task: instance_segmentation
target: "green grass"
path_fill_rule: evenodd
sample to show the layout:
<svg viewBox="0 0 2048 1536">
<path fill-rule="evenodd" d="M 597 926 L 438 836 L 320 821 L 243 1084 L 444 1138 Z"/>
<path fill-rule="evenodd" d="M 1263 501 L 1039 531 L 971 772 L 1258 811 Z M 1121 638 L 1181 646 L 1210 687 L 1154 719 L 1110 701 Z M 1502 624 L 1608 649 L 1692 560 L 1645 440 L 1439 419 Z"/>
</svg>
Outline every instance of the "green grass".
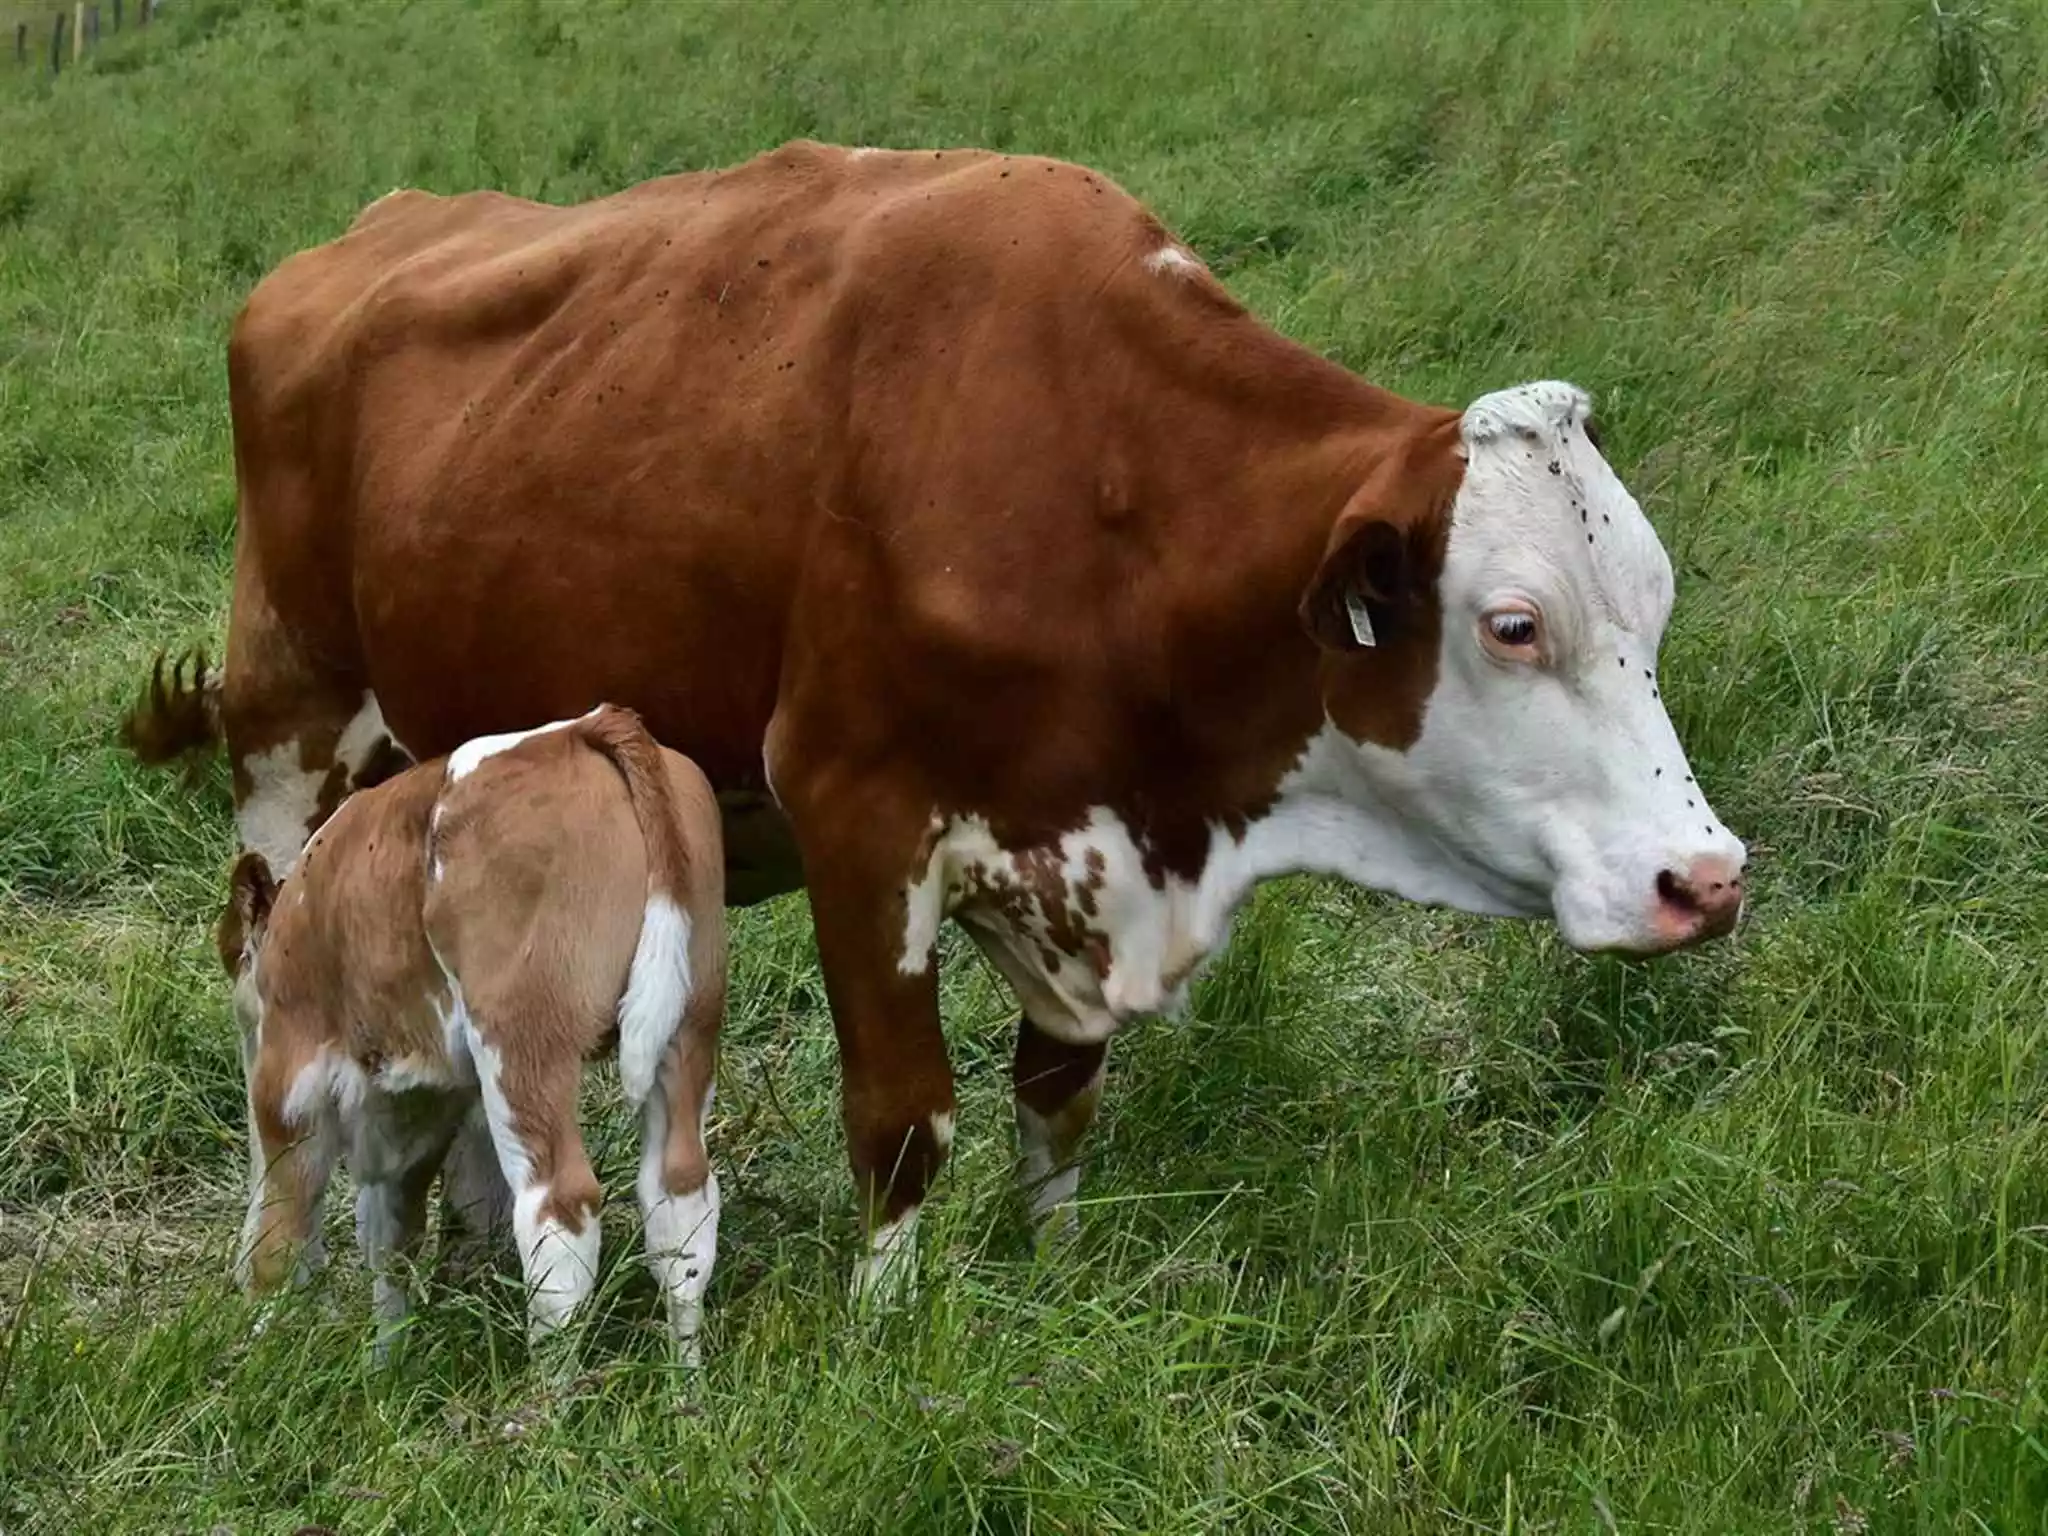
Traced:
<svg viewBox="0 0 2048 1536">
<path fill-rule="evenodd" d="M 2048 683 L 2048 17 L 2023 4 L 1063 5 L 179 4 L 63 75 L 0 71 L 0 1532 L 573 1530 L 2038 1532 L 2048 1516 Z M 1274 324 L 1394 389 L 1452 404 L 1526 377 L 1568 376 L 1597 391 L 1613 457 L 1660 527 L 1681 574 L 1666 693 L 1716 807 L 1755 849 L 1754 913 L 1734 943 L 1648 968 L 1576 959 L 1544 932 L 1418 912 L 1312 880 L 1267 888 L 1187 1018 L 1120 1041 L 1077 1248 L 1034 1258 L 1009 1184 L 1008 999 L 958 945 L 945 989 L 962 1095 L 958 1160 L 931 1212 L 926 1295 L 912 1314 L 861 1327 L 842 1301 L 853 1236 L 829 1028 L 800 899 L 745 915 L 716 1133 L 729 1221 L 703 1380 L 678 1408 L 630 1213 L 631 1127 L 605 1117 L 599 1159 L 616 1193 L 603 1312 L 580 1396 L 543 1402 L 504 1293 L 440 1298 L 395 1379 L 368 1374 L 366 1298 L 344 1237 L 330 1285 L 256 1339 L 224 1279 L 245 1159 L 237 1058 L 208 935 L 232 841 L 224 777 L 148 777 L 119 756 L 111 729 L 157 646 L 220 640 L 234 519 L 222 347 L 229 316 L 260 274 L 400 182 L 578 199 L 669 170 L 731 162 L 792 136 L 905 145 L 973 143 L 1085 159 L 1148 200 Z"/>
</svg>

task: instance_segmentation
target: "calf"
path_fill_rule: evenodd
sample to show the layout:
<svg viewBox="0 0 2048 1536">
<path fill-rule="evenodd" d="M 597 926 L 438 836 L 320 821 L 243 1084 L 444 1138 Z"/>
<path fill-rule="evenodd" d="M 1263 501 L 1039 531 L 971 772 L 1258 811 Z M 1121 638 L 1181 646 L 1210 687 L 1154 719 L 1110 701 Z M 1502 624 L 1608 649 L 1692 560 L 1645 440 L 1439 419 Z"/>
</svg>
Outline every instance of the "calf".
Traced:
<svg viewBox="0 0 2048 1536">
<path fill-rule="evenodd" d="M 725 991 L 724 871 L 719 819 L 711 789 L 691 761 L 656 744 L 634 712 L 602 704 L 585 716 L 520 733 L 480 738 L 347 799 L 310 840 L 281 886 L 259 852 L 241 856 L 220 941 L 246 1043 L 253 1187 L 236 1273 L 251 1294 L 265 1294 L 319 1267 L 319 1205 L 338 1154 L 357 1180 L 357 1239 L 374 1276 L 380 1360 L 408 1306 L 395 1266 L 422 1238 L 427 1191 L 465 1120 L 479 1103 L 507 1185 L 536 1342 L 566 1323 L 594 1285 L 602 1192 L 585 1151 L 576 1113 L 583 1061 L 615 1045 L 624 1095 L 644 1118 L 639 1182 L 649 1264 L 666 1297 L 669 1328 L 685 1362 L 696 1363 L 701 1304 L 714 1264 L 721 1196 L 704 1145 Z"/>
</svg>

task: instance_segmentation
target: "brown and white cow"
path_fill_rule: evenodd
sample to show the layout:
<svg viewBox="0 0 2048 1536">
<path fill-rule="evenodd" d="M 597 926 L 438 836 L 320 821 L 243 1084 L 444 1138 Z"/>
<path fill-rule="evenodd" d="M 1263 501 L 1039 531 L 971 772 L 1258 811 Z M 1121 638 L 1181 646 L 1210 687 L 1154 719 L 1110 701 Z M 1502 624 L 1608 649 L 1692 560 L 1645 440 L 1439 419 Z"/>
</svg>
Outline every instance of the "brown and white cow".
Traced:
<svg viewBox="0 0 2048 1536">
<path fill-rule="evenodd" d="M 256 850 L 239 858 L 221 942 L 248 1048 L 252 1194 L 236 1270 L 251 1293 L 266 1295 L 321 1265 L 320 1206 L 334 1162 L 344 1157 L 355 1182 L 358 1243 L 374 1275 L 380 1358 L 408 1307 L 397 1265 L 423 1237 L 427 1191 L 470 1111 L 479 1106 L 507 1187 L 536 1340 L 551 1335 L 573 1316 L 596 1280 L 601 1194 L 577 1122 L 583 1062 L 615 1045 L 623 1094 L 644 1119 L 639 1193 L 649 1265 L 665 1295 L 670 1331 L 686 1362 L 695 1363 L 702 1302 L 716 1258 L 720 1192 L 704 1143 L 725 994 L 725 914 L 719 818 L 710 787 L 690 761 L 657 745 L 631 711 L 602 706 L 583 718 L 478 740 L 348 798 L 312 838 L 281 885 Z"/>
<path fill-rule="evenodd" d="M 704 766 L 724 806 L 733 900 L 807 885 L 842 1060 L 844 1121 L 878 1275 L 888 1270 L 950 1141 L 955 1094 L 937 1012 L 933 945 L 943 919 L 957 917 L 1012 982 L 1022 1006 L 1014 1079 L 1023 1161 L 1043 1217 L 1072 1194 L 1074 1150 L 1096 1111 L 1107 1039 L 1127 1019 L 1173 1005 L 1256 881 L 1302 869 L 1477 913 L 1550 918 L 1579 950 L 1673 951 L 1734 926 L 1745 850 L 1706 805 L 1657 692 L 1657 653 L 1674 592 L 1664 548 L 1592 438 L 1587 395 L 1555 381 L 1491 392 L 1461 411 L 1410 403 L 1289 342 L 1249 314 L 1140 204 L 1085 166 L 977 151 L 852 151 L 799 141 L 730 169 L 666 177 L 580 206 L 399 191 L 372 204 L 341 239 L 290 258 L 259 285 L 236 323 L 228 357 L 241 515 L 224 683 L 167 690 L 133 721 L 137 746 L 159 758 L 225 727 L 243 840 L 279 862 L 350 787 L 478 733 L 619 698 Z"/>
</svg>

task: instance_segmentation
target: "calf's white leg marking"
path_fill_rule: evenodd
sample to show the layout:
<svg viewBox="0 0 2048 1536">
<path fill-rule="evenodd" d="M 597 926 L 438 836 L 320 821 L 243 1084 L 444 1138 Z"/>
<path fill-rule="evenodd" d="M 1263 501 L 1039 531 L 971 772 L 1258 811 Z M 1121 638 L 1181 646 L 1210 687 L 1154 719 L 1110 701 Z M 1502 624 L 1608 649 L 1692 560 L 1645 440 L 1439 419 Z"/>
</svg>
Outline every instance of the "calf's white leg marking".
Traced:
<svg viewBox="0 0 2048 1536">
<path fill-rule="evenodd" d="M 704 1302 L 716 1261 L 719 1219 L 722 1205 L 717 1173 L 707 1165 L 706 1182 L 697 1190 L 671 1195 L 663 1180 L 664 1153 L 669 1129 L 666 1093 L 650 1092 L 643 1101 L 643 1152 L 636 1188 L 643 1212 L 646 1261 L 665 1298 L 670 1334 L 685 1364 L 695 1368 L 702 1361 L 699 1340 Z M 698 1117 L 701 1141 L 715 1095 L 715 1088 L 708 1088 Z"/>
<path fill-rule="evenodd" d="M 537 1342 L 560 1328 L 595 1287 L 601 1230 L 594 1212 L 587 1213 L 582 1233 L 575 1233 L 541 1212 L 551 1190 L 534 1179 L 531 1161 L 503 1091 L 498 1052 L 481 1038 L 465 1009 L 462 1022 L 492 1140 L 507 1187 L 513 1192 L 512 1224 L 529 1295 L 529 1337 Z"/>
<path fill-rule="evenodd" d="M 531 1339 L 541 1341 L 568 1323 L 595 1288 L 601 1233 L 595 1212 L 586 1212 L 583 1231 L 578 1233 L 539 1212 L 551 1192 L 547 1185 L 528 1183 L 515 1194 L 514 1227 L 529 1290 L 529 1330 Z"/>
</svg>

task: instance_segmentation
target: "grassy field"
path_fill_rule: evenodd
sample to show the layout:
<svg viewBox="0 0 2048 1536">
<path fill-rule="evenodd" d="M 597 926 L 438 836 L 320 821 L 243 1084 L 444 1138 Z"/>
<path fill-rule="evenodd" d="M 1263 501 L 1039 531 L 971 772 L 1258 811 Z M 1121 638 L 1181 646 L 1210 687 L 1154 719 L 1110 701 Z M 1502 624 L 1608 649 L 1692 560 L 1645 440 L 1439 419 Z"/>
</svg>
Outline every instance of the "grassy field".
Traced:
<svg viewBox="0 0 2048 1536">
<path fill-rule="evenodd" d="M 697 1531 L 2038 1532 L 2048 1520 L 2048 138 L 2047 16 L 2013 4 L 1141 5 L 191 4 L 63 75 L 0 72 L 0 1532 Z M 225 1279 L 245 1164 L 237 1057 L 208 934 L 232 840 L 223 772 L 189 785 L 135 771 L 110 738 L 153 649 L 221 637 L 234 520 L 222 344 L 234 308 L 261 273 L 397 183 L 576 199 L 803 136 L 904 146 L 970 143 L 1083 158 L 1146 198 L 1274 324 L 1394 389 L 1451 404 L 1528 377 L 1569 376 L 1597 392 L 1613 457 L 1658 524 L 1681 574 L 1666 691 L 1705 786 L 1754 851 L 1753 916 L 1733 943 L 1649 968 L 1573 958 L 1546 932 L 1422 913 L 1307 879 L 1267 888 L 1187 1016 L 1120 1042 L 1075 1248 L 1035 1257 L 1009 1180 L 1009 1003 L 991 973 L 955 946 L 945 992 L 963 1099 L 957 1162 L 930 1211 L 926 1293 L 913 1312 L 861 1326 L 842 1299 L 854 1238 L 828 1025 L 800 898 L 745 915 L 715 1137 L 729 1202 L 704 1378 L 687 1390 L 666 1370 L 629 1198 L 608 1210 L 608 1283 L 581 1393 L 549 1401 L 528 1369 L 512 1296 L 440 1297 L 394 1379 L 368 1372 L 366 1294 L 343 1238 L 331 1282 L 257 1340 Z M 636 1133 L 612 1116 L 599 1165 L 624 1196 Z"/>
</svg>

